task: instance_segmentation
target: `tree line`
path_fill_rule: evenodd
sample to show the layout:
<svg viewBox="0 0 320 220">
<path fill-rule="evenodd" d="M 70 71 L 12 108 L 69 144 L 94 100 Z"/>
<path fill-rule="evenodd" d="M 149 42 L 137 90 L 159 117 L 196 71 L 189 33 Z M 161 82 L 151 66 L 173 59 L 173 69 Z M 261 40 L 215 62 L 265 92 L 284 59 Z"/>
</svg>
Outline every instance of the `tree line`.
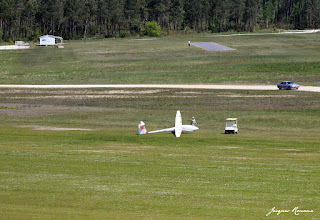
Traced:
<svg viewBox="0 0 320 220">
<path fill-rule="evenodd" d="M 35 40 L 41 35 L 48 34 L 61 36 L 65 39 L 75 39 L 91 37 L 125 37 L 131 35 L 143 35 L 145 24 L 150 21 L 156 21 L 165 32 L 176 32 L 189 30 L 199 32 L 252 31 L 259 29 L 282 28 L 290 29 L 319 28 L 320 18 L 320 0 L 0 0 L 0 40 L 14 40 L 18 39 Z"/>
</svg>

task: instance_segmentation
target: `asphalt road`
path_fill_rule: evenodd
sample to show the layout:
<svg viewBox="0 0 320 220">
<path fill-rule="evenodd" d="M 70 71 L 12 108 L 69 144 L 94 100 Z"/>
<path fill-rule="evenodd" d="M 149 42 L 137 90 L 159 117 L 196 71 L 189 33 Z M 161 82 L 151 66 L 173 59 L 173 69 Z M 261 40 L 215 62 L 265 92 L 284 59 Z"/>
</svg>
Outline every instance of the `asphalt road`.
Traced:
<svg viewBox="0 0 320 220">
<path fill-rule="evenodd" d="M 148 88 L 153 89 L 157 88 L 168 89 L 204 89 L 227 90 L 279 90 L 275 85 L 267 85 L 263 86 L 257 85 L 191 85 L 169 84 L 99 84 L 101 85 L 95 85 L 0 85 L 0 89 L 10 88 L 15 89 L 70 89 L 93 88 Z M 314 92 L 320 92 L 320 87 L 308 86 L 300 86 L 299 91 Z"/>
<path fill-rule="evenodd" d="M 210 51 L 217 51 L 232 50 L 236 50 L 216 43 L 210 42 L 194 42 L 192 43 L 191 44 L 191 45 L 196 46 L 205 50 Z"/>
</svg>

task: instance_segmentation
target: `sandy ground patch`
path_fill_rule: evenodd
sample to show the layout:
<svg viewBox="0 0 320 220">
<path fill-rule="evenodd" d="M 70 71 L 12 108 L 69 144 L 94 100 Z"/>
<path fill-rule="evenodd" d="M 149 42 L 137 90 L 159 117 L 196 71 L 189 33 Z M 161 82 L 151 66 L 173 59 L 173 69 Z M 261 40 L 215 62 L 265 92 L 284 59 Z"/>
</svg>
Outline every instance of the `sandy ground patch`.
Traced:
<svg viewBox="0 0 320 220">
<path fill-rule="evenodd" d="M 134 153 L 134 151 L 148 149 L 152 149 L 156 147 L 150 146 L 109 146 L 107 147 L 112 149 L 102 149 L 104 150 L 98 149 L 80 150 L 73 150 L 71 151 L 79 152 L 96 153 Z"/>
<path fill-rule="evenodd" d="M 57 96 L 53 95 L 55 96 L 42 96 L 24 97 L 20 96 L 10 98 L 13 99 L 80 99 L 78 100 L 85 99 L 95 99 L 112 98 L 118 99 L 125 98 L 130 98 L 134 99 L 135 98 L 140 98 L 137 96 L 119 95 L 63 95 Z"/>
<path fill-rule="evenodd" d="M 143 38 L 141 39 L 133 39 L 131 40 L 144 41 L 149 41 L 156 40 L 156 38 Z"/>
<path fill-rule="evenodd" d="M 0 50 L 15 50 L 28 49 L 31 47 L 29 46 L 22 46 L 12 45 L 8 45 L 6 46 L 0 46 Z"/>
<path fill-rule="evenodd" d="M 19 126 L 17 127 L 24 128 L 29 128 L 33 130 L 40 130 L 57 131 L 92 131 L 93 129 L 76 128 L 63 128 L 47 126 L 35 126 L 32 125 L 28 126 Z"/>
<path fill-rule="evenodd" d="M 216 95 L 220 97 L 239 98 L 289 98 L 296 97 L 296 95 L 249 95 L 233 94 L 228 94 L 224 95 Z"/>
<path fill-rule="evenodd" d="M 32 88 L 29 90 L 25 90 L 25 88 L 17 89 L 14 88 L 9 90 L 3 91 L 5 90 L 0 90 L 0 94 L 6 94 L 10 93 L 15 94 L 21 94 L 25 93 L 36 94 L 48 94 L 53 95 L 51 94 L 58 95 L 68 95 L 70 94 L 70 90 L 63 90 L 65 89 L 57 90 L 51 90 L 47 91 L 39 90 L 30 90 L 34 88 Z M 83 89 L 79 91 L 75 90 L 72 91 L 72 94 L 81 95 L 85 94 L 88 95 L 114 95 L 133 94 L 133 90 L 106 90 L 100 91 L 85 89 Z M 134 91 L 134 94 L 151 94 L 164 92 L 169 90 L 161 89 L 149 89 L 145 90 L 140 90 Z"/>
<path fill-rule="evenodd" d="M 215 146 L 208 146 L 210 147 L 220 149 L 237 149 L 241 147 L 233 146 L 217 146 L 219 147 Z"/>
<path fill-rule="evenodd" d="M 187 91 L 186 91 L 184 92 L 176 92 L 176 94 L 198 94 L 196 95 L 201 94 L 203 93 L 199 92 Z"/>
<path fill-rule="evenodd" d="M 130 90 L 107 90 L 99 91 L 87 89 L 75 90 L 66 89 L 52 90 L 45 90 L 23 89 L 10 89 L 8 90 L 0 90 L 0 95 L 17 94 L 16 96 L 13 96 L 9 99 L 21 100 L 21 99 L 25 100 L 30 99 L 70 99 L 75 100 L 98 99 L 125 99 L 129 98 L 131 99 L 142 98 L 135 95 L 148 94 L 152 94 L 161 93 L 169 90 L 161 89 L 156 89 L 138 90 L 134 91 Z M 29 94 L 34 94 L 39 96 L 30 96 Z M 24 94 L 27 94 L 25 97 Z"/>
<path fill-rule="evenodd" d="M 260 85 L 202 85 L 204 84 L 194 85 L 166 84 L 101 84 L 97 85 L 0 85 L 0 89 L 3 88 L 27 89 L 78 89 L 101 88 L 120 88 L 124 89 L 128 88 L 161 89 L 206 89 L 211 90 L 209 89 L 224 90 L 268 90 L 273 91 L 278 89 L 276 85 L 264 85 L 266 86 Z M 316 92 L 320 92 L 320 87 L 310 86 L 300 86 L 299 91 Z"/>
<path fill-rule="evenodd" d="M 72 95 L 58 96 L 52 95 L 54 96 L 34 96 L 30 97 L 20 96 L 12 97 L 9 99 L 16 100 L 21 100 L 21 99 L 25 100 L 29 99 L 33 100 L 38 99 L 66 99 L 79 100 L 98 99 L 136 99 L 149 98 L 147 97 L 132 96 L 124 95 Z M 172 98 L 195 98 L 199 96 L 182 96 L 178 95 L 180 96 L 153 96 L 153 98 L 159 98 L 163 97 Z"/>
<path fill-rule="evenodd" d="M 132 153 L 131 151 L 119 150 L 71 150 L 74 152 L 79 152 L 94 153 Z"/>
<path fill-rule="evenodd" d="M 38 102 L 29 103 L 26 101 L 23 103 L 18 103 L 2 102 L 0 105 L 0 115 L 10 117 L 35 117 L 47 115 L 66 114 L 66 113 L 83 111 L 86 112 L 101 112 L 107 109 L 103 106 L 104 107 L 98 106 L 78 106 L 68 105 L 69 99 L 67 104 L 64 99 L 57 99 L 55 103 L 52 102 L 52 99 L 37 99 L 42 101 L 46 101 L 46 103 L 36 103 Z M 46 104 L 49 102 L 51 102 L 50 104 Z M 32 100 L 33 99 L 27 99 Z"/>
</svg>

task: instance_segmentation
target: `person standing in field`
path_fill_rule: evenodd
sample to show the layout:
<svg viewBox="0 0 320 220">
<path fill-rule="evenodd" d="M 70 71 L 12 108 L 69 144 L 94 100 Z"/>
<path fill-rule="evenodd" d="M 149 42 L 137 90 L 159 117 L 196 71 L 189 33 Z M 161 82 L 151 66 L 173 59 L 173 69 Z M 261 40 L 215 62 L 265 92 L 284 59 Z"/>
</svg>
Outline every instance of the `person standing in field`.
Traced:
<svg viewBox="0 0 320 220">
<path fill-rule="evenodd" d="M 192 42 L 188 41 L 188 45 L 190 48 L 191 43 Z"/>
<path fill-rule="evenodd" d="M 197 123 L 194 116 L 193 118 L 192 116 L 191 123 L 192 127 L 193 126 L 197 125 Z"/>
</svg>

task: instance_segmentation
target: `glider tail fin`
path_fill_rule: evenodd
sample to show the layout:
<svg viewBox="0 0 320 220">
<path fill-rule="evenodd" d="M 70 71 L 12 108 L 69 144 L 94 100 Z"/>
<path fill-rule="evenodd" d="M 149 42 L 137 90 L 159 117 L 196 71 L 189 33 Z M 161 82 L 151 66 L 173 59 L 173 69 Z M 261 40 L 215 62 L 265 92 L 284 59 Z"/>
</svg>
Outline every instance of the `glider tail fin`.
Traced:
<svg viewBox="0 0 320 220">
<path fill-rule="evenodd" d="M 148 133 L 146 129 L 145 124 L 143 121 L 140 121 L 140 124 L 138 125 L 139 129 L 139 134 L 147 134 Z"/>
</svg>

